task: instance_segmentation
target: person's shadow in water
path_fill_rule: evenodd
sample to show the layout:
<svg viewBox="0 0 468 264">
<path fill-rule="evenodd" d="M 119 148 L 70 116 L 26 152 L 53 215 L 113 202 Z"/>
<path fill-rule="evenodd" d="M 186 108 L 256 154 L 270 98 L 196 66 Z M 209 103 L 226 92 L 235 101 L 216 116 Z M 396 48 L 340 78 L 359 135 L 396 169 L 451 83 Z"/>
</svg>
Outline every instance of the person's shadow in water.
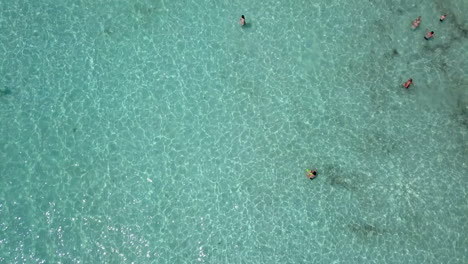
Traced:
<svg viewBox="0 0 468 264">
<path fill-rule="evenodd" d="M 246 24 L 242 27 L 245 28 L 247 29 L 252 27 L 252 23 L 250 22 L 248 23 L 244 23 Z"/>
</svg>

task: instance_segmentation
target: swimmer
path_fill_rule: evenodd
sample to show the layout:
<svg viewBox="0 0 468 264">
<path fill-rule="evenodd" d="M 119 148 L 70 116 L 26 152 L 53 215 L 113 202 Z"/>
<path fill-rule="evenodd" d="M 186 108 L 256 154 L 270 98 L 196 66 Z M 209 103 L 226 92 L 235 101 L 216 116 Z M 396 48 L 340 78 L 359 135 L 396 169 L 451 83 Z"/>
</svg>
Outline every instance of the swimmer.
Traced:
<svg viewBox="0 0 468 264">
<path fill-rule="evenodd" d="M 415 28 L 416 30 L 417 26 L 418 28 L 421 22 L 421 16 L 419 16 L 414 22 L 413 20 L 412 27 L 414 30 Z"/>
<path fill-rule="evenodd" d="M 313 179 L 316 177 L 317 173 L 316 169 L 311 170 L 307 169 L 306 170 L 306 175 L 308 178 L 312 180 Z"/>
<path fill-rule="evenodd" d="M 409 88 L 413 81 L 410 77 L 410 79 L 408 81 L 403 84 L 403 87 L 407 89 Z"/>
<path fill-rule="evenodd" d="M 246 24 L 244 15 L 242 15 L 239 21 L 239 23 L 242 27 L 243 26 Z"/>
<path fill-rule="evenodd" d="M 434 37 L 434 31 L 430 31 L 432 32 L 428 32 L 424 38 L 427 40 L 428 40 Z"/>
<path fill-rule="evenodd" d="M 441 22 L 445 20 L 447 15 L 445 14 L 441 16 L 440 19 Z"/>
</svg>

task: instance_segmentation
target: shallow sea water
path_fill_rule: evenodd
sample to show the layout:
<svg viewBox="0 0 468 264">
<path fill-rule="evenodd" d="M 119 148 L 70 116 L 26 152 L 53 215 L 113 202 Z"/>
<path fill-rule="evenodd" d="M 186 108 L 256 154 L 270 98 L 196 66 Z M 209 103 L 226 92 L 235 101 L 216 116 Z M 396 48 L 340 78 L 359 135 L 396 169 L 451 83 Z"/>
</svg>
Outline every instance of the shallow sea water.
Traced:
<svg viewBox="0 0 468 264">
<path fill-rule="evenodd" d="M 468 10 L 468 1 L 449 1 L 299 1 L 126 1 L 42 1 L 18 0 L 0 4 L 0 135 L 0 263 L 468 263 L 468 20 L 463 10 Z M 305 168 L 318 168 L 318 177 L 312 182 L 305 177 Z M 422 16 L 421 28 L 413 30 L 409 27 L 418 14 Z M 423 40 L 426 30 L 436 31 L 434 40 Z M 415 84 L 407 90 L 400 85 L 411 77 Z M 243 13 L 248 25 L 242 28 L 236 23 Z M 450 15 L 442 24 L 438 18 L 444 11 Z"/>
</svg>

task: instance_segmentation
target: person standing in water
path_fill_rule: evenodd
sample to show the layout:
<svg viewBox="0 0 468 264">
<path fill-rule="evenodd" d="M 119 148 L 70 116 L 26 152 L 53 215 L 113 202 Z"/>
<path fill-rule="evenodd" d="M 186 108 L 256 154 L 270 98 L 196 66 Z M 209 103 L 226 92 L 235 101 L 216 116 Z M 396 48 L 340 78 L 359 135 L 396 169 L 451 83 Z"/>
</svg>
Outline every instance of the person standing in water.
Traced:
<svg viewBox="0 0 468 264">
<path fill-rule="evenodd" d="M 424 38 L 427 40 L 428 40 L 434 37 L 434 31 L 430 31 L 432 32 L 428 32 Z"/>
<path fill-rule="evenodd" d="M 244 26 L 246 23 L 244 15 L 242 15 L 239 21 L 239 24 L 242 26 Z"/>
</svg>

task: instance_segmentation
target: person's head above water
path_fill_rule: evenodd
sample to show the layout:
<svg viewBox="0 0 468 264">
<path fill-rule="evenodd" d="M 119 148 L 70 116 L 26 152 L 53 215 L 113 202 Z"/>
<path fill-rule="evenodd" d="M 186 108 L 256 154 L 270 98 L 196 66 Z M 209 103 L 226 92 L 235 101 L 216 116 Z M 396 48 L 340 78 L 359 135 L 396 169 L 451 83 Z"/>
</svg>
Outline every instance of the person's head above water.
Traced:
<svg viewBox="0 0 468 264">
<path fill-rule="evenodd" d="M 244 19 L 245 19 L 244 15 L 242 15 L 241 18 Z"/>
</svg>

